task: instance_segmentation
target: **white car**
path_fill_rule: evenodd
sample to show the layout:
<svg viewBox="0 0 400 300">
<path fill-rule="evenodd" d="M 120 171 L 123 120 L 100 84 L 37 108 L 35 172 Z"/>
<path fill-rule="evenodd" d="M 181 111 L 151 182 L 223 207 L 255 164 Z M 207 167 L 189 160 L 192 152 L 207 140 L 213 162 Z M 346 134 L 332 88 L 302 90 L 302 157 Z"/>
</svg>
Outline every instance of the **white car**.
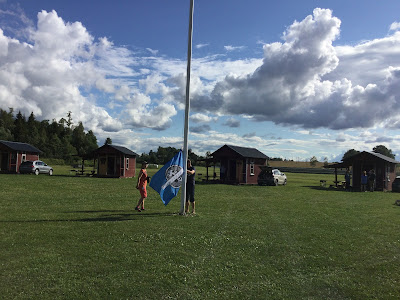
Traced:
<svg viewBox="0 0 400 300">
<path fill-rule="evenodd" d="M 44 162 L 39 160 L 34 160 L 36 161 L 28 161 L 22 162 L 19 168 L 20 175 L 21 174 L 32 173 L 36 175 L 38 175 L 41 173 L 49 174 L 50 176 L 53 175 L 53 168 L 49 166 L 45 163 Z"/>
<path fill-rule="evenodd" d="M 275 186 L 276 185 L 280 184 L 282 185 L 286 185 L 287 183 L 287 176 L 278 169 L 273 169 L 272 172 L 274 179 Z"/>
<path fill-rule="evenodd" d="M 258 176 L 258 184 L 261 185 L 277 185 L 281 184 L 282 185 L 286 185 L 287 181 L 287 178 L 285 174 L 280 172 L 280 170 L 276 169 L 272 169 L 271 167 L 267 166 L 260 166 L 261 170 L 260 174 Z"/>
</svg>

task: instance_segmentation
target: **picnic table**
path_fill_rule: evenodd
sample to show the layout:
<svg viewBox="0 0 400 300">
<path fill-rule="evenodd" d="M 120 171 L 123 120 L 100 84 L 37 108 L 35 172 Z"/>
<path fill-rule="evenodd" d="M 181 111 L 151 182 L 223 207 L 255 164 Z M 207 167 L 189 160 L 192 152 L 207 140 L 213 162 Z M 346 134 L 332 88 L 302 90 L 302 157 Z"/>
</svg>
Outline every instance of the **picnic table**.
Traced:
<svg viewBox="0 0 400 300">
<path fill-rule="evenodd" d="M 97 171 L 93 170 L 89 171 L 80 169 L 72 169 L 71 168 L 70 173 L 75 173 L 75 176 L 81 176 L 85 175 L 87 176 L 91 176 L 95 175 L 95 172 Z"/>
<path fill-rule="evenodd" d="M 334 186 L 338 188 L 345 188 L 346 186 L 346 181 L 333 181 L 334 185 L 329 186 L 332 187 Z"/>
</svg>

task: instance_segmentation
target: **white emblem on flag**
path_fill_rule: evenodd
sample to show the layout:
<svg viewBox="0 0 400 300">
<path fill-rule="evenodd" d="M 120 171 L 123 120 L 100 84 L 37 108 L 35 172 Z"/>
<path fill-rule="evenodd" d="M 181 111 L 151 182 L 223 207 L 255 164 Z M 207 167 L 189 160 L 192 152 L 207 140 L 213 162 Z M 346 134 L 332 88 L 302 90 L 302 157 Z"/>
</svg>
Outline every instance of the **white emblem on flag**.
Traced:
<svg viewBox="0 0 400 300">
<path fill-rule="evenodd" d="M 165 176 L 167 180 L 162 186 L 161 188 L 164 189 L 168 186 L 170 185 L 174 188 L 178 188 L 181 186 L 182 180 L 183 169 L 181 166 L 177 165 L 173 165 L 169 167 L 168 168 L 165 173 Z"/>
</svg>

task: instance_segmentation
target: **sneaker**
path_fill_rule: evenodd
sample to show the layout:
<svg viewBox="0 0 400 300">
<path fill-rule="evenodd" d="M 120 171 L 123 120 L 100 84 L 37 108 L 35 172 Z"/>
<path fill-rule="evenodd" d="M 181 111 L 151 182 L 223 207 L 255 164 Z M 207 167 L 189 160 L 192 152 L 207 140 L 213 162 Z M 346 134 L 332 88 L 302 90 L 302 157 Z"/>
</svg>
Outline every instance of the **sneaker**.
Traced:
<svg viewBox="0 0 400 300">
<path fill-rule="evenodd" d="M 145 210 L 145 208 L 141 208 L 141 210 Z"/>
<path fill-rule="evenodd" d="M 135 210 L 139 212 L 141 212 L 141 209 L 139 207 L 135 207 Z"/>
</svg>

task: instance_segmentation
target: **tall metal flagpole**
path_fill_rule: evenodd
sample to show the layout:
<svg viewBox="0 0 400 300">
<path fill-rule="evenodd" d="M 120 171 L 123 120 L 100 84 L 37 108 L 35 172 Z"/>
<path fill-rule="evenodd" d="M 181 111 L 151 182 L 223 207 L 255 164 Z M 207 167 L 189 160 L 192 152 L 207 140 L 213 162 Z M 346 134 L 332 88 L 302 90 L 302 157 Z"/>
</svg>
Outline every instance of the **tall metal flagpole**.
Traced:
<svg viewBox="0 0 400 300">
<path fill-rule="evenodd" d="M 186 193 L 187 171 L 188 145 L 189 122 L 190 100 L 190 76 L 191 66 L 192 46 L 193 24 L 193 20 L 194 0 L 190 0 L 189 24 L 188 43 L 187 68 L 186 94 L 185 116 L 184 131 L 184 140 L 183 155 L 183 159 L 184 171 L 182 179 L 182 184 L 181 205 L 180 214 L 184 214 L 186 199 Z"/>
</svg>

